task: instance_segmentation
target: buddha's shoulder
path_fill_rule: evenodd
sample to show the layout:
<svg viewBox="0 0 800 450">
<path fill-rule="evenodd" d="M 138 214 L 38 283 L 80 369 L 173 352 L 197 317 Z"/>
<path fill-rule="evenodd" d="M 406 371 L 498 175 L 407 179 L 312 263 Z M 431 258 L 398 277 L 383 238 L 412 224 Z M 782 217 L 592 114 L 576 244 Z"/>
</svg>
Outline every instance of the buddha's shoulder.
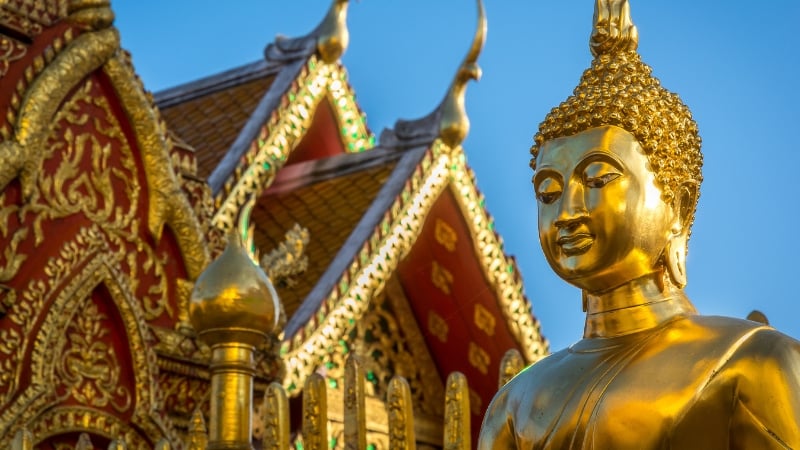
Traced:
<svg viewBox="0 0 800 450">
<path fill-rule="evenodd" d="M 762 360 L 766 358 L 788 359 L 800 359 L 800 343 L 795 339 L 784 334 L 770 326 L 755 322 L 727 317 L 713 316 L 696 316 L 691 319 L 697 327 L 705 330 L 710 339 L 727 340 L 730 346 L 728 352 L 732 361 L 756 358 Z"/>
<path fill-rule="evenodd" d="M 709 341 L 727 341 L 736 346 L 745 346 L 749 342 L 772 341 L 776 343 L 797 344 L 796 340 L 778 331 L 771 326 L 747 320 L 721 316 L 693 315 L 670 325 L 671 331 L 677 332 L 678 338 L 695 339 Z"/>
</svg>

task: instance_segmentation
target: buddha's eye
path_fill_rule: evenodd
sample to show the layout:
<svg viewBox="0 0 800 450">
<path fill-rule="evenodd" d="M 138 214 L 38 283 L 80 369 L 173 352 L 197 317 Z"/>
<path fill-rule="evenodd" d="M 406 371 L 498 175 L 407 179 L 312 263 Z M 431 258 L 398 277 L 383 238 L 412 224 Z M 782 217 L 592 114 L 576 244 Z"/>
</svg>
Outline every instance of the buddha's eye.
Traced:
<svg viewBox="0 0 800 450">
<path fill-rule="evenodd" d="M 538 200 L 544 204 L 548 204 L 552 203 L 558 199 L 562 192 L 562 187 L 560 183 L 553 178 L 545 178 L 536 186 L 536 195 Z"/>
<path fill-rule="evenodd" d="M 584 168 L 583 179 L 584 185 L 590 188 L 601 188 L 618 178 L 622 175 L 618 169 L 612 165 L 601 161 L 596 161 L 587 165 L 585 169 Z"/>
</svg>

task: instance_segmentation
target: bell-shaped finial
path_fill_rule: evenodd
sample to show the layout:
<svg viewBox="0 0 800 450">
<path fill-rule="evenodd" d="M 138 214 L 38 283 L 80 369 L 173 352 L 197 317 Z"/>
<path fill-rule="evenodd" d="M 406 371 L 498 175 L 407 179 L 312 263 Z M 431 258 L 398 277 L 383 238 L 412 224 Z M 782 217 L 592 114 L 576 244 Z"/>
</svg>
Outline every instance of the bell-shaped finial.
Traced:
<svg viewBox="0 0 800 450">
<path fill-rule="evenodd" d="M 190 320 L 199 337 L 210 345 L 225 342 L 241 342 L 256 346 L 260 345 L 268 334 L 274 331 L 280 309 L 277 292 L 263 270 L 255 264 L 243 246 L 240 236 L 235 230 L 228 235 L 228 245 L 221 255 L 209 265 L 196 282 L 191 296 L 190 311 Z"/>
</svg>

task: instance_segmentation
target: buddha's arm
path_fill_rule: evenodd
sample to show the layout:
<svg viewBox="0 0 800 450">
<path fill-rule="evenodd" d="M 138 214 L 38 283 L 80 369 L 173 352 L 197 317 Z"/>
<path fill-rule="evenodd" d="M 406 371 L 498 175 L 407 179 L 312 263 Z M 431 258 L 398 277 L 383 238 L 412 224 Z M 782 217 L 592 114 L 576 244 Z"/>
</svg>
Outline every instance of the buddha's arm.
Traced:
<svg viewBox="0 0 800 450">
<path fill-rule="evenodd" d="M 509 393 L 507 389 L 501 389 L 490 404 L 483 421 L 478 444 L 478 450 L 512 449 L 516 449 L 515 435 L 509 409 L 508 400 Z"/>
<path fill-rule="evenodd" d="M 733 361 L 732 369 L 736 371 L 738 380 L 733 419 L 730 426 L 731 448 L 744 449 L 800 449 L 800 343 L 773 330 L 765 330 L 758 333 L 742 348 L 741 357 Z"/>
</svg>

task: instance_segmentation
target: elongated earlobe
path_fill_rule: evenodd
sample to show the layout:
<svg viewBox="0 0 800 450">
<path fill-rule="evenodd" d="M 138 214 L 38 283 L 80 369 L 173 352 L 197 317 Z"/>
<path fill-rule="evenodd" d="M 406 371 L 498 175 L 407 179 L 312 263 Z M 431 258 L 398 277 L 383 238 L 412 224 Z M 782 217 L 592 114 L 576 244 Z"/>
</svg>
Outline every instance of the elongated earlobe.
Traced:
<svg viewBox="0 0 800 450">
<path fill-rule="evenodd" d="M 693 182 L 687 182 L 680 187 L 675 199 L 674 210 L 677 215 L 673 230 L 673 235 L 667 243 L 664 254 L 666 270 L 669 275 L 671 280 L 677 287 L 681 288 L 685 287 L 687 283 L 686 264 L 686 259 L 688 248 L 688 241 L 692 219 L 692 215 L 697 198 L 697 184 Z"/>
<path fill-rule="evenodd" d="M 686 268 L 686 260 L 688 233 L 684 233 L 673 237 L 667 244 L 665 250 L 665 262 L 666 268 L 671 280 L 677 287 L 681 288 L 685 287 L 687 283 Z"/>
</svg>

